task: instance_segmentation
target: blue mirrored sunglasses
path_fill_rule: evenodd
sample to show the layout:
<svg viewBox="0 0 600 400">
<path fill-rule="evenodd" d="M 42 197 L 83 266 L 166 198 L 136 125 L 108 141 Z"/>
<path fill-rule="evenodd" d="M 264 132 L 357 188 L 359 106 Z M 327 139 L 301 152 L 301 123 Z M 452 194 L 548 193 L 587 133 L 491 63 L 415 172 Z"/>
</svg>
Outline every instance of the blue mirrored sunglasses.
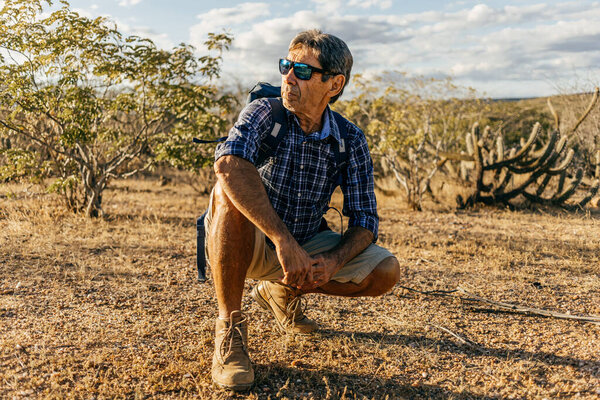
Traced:
<svg viewBox="0 0 600 400">
<path fill-rule="evenodd" d="M 279 70 L 282 75 L 287 75 L 292 68 L 295 76 L 301 80 L 310 80 L 312 76 L 313 72 L 318 72 L 324 74 L 328 74 L 325 70 L 303 63 L 299 63 L 288 60 L 283 58 L 279 60 Z"/>
</svg>

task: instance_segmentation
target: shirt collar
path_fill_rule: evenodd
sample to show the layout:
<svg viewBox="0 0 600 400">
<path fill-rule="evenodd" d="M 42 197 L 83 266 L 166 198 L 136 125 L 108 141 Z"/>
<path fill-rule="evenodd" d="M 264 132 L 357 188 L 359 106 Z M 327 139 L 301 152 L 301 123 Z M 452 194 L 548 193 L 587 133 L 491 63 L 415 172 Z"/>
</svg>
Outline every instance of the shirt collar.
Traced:
<svg viewBox="0 0 600 400">
<path fill-rule="evenodd" d="M 331 136 L 337 141 L 340 142 L 340 136 L 339 129 L 336 123 L 336 121 L 330 108 L 327 104 L 323 117 L 323 124 L 322 128 L 320 132 L 313 132 L 308 136 L 318 140 L 324 140 Z"/>
</svg>

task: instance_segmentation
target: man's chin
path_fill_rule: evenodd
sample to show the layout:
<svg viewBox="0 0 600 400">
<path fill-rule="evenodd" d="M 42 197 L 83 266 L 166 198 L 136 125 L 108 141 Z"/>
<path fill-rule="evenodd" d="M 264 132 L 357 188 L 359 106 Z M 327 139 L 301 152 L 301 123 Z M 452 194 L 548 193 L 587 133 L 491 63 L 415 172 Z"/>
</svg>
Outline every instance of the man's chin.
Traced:
<svg viewBox="0 0 600 400">
<path fill-rule="evenodd" d="M 295 110 L 297 105 L 295 101 L 291 101 L 285 97 L 282 97 L 282 102 L 284 107 L 289 110 L 292 111 L 294 111 Z"/>
</svg>

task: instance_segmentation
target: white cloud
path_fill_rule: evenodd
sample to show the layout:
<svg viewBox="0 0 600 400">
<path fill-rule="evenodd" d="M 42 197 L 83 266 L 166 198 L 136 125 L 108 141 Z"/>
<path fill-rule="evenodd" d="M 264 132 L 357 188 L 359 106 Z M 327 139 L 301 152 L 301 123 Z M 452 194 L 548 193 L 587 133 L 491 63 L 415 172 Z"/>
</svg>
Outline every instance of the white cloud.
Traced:
<svg viewBox="0 0 600 400">
<path fill-rule="evenodd" d="M 348 5 L 352 7 L 357 7 L 361 8 L 366 9 L 374 7 L 377 7 L 383 10 L 388 9 L 392 6 L 392 0 L 350 0 Z"/>
<path fill-rule="evenodd" d="M 564 2 L 556 4 L 522 4 L 497 7 L 474 1 L 460 7 L 455 3 L 453 10 L 445 9 L 403 15 L 383 12 L 348 14 L 347 7 L 338 8 L 339 1 L 312 0 L 314 9 L 301 11 L 282 17 L 257 19 L 268 14 L 255 14 L 243 25 L 235 23 L 235 17 L 213 16 L 215 20 L 228 21 L 235 38 L 231 51 L 225 54 L 223 66 L 225 76 L 239 77 L 235 72 L 244 66 L 247 86 L 258 80 L 278 81 L 276 59 L 286 54 L 289 42 L 299 31 L 315 28 L 338 36 L 347 42 L 353 54 L 355 62 L 354 71 L 372 75 L 384 71 L 406 71 L 411 74 L 421 74 L 438 77 L 451 75 L 460 83 L 472 85 L 495 96 L 517 96 L 553 93 L 552 81 L 565 81 L 576 71 L 599 71 L 600 60 L 600 2 Z M 382 6 L 385 2 L 365 0 L 370 7 Z M 358 0 L 350 0 L 352 4 L 359 8 Z M 226 9 L 229 16 L 236 9 Z"/>
<path fill-rule="evenodd" d="M 317 13 L 322 14 L 330 15 L 331 14 L 339 14 L 340 11 L 343 10 L 342 5 L 342 0 L 311 0 L 311 2 L 315 4 Z"/>
<path fill-rule="evenodd" d="M 243 3 L 231 8 L 221 8 L 213 9 L 206 13 L 201 14 L 196 17 L 201 21 L 190 28 L 190 42 L 195 46 L 199 48 L 203 46 L 209 32 L 233 31 L 238 32 L 234 28 L 262 17 L 267 17 L 270 13 L 268 3 Z"/>
<path fill-rule="evenodd" d="M 123 7 L 127 7 L 136 5 L 140 3 L 144 0 L 122 0 L 119 2 L 119 6 Z"/>
<path fill-rule="evenodd" d="M 156 46 L 163 49 L 172 49 L 175 45 L 168 35 L 164 33 L 159 33 L 151 28 L 146 26 L 142 26 L 132 25 L 118 19 L 115 19 L 108 16 L 111 20 L 115 21 L 120 32 L 125 33 L 123 34 L 138 36 L 143 38 L 147 38 L 153 41 Z"/>
</svg>

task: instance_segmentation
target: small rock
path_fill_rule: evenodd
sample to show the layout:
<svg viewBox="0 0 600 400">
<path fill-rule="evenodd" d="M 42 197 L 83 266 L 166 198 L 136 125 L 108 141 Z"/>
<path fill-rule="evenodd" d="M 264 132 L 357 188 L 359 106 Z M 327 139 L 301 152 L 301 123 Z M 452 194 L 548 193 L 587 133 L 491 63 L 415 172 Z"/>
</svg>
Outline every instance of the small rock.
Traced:
<svg viewBox="0 0 600 400">
<path fill-rule="evenodd" d="M 188 378 L 192 378 L 192 375 L 190 373 L 186 373 L 183 377 L 184 379 Z"/>
<path fill-rule="evenodd" d="M 426 379 L 428 377 L 428 373 L 426 372 L 424 372 L 421 374 L 424 379 Z"/>
</svg>

